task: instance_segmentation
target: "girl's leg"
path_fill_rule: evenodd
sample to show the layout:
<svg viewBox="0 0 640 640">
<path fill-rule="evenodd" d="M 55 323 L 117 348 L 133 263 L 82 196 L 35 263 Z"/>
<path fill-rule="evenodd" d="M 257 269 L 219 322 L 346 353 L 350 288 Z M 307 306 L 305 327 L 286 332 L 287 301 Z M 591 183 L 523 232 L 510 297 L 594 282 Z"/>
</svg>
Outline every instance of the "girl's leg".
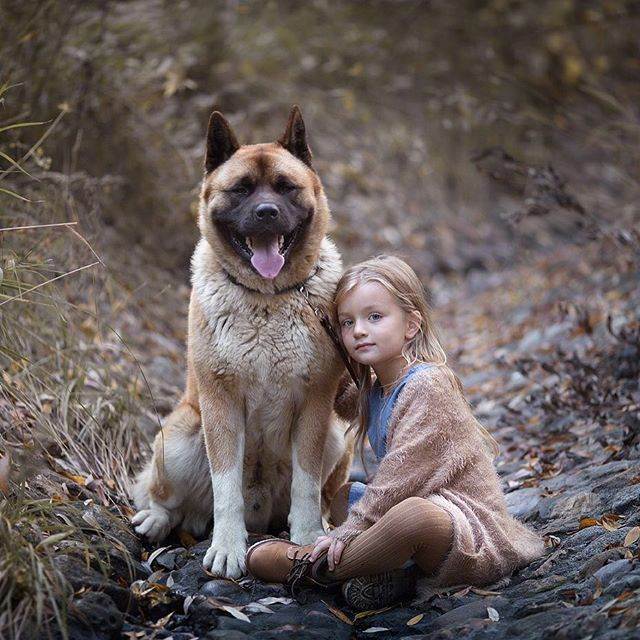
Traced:
<svg viewBox="0 0 640 640">
<path fill-rule="evenodd" d="M 378 522 L 352 540 L 344 550 L 340 561 L 334 571 L 327 573 L 339 580 L 346 580 L 353 577 L 371 575 L 399 568 L 409 559 L 413 559 L 416 563 L 427 575 L 435 573 L 442 563 L 450 550 L 453 538 L 453 530 L 451 518 L 447 511 L 423 498 L 413 497 L 407 499 L 391 508 Z"/>
<path fill-rule="evenodd" d="M 340 487 L 332 499 L 330 507 L 330 518 L 331 522 L 334 526 L 338 526 L 343 523 L 346 519 L 349 507 L 349 495 L 352 483 L 353 482 L 348 482 Z"/>
</svg>

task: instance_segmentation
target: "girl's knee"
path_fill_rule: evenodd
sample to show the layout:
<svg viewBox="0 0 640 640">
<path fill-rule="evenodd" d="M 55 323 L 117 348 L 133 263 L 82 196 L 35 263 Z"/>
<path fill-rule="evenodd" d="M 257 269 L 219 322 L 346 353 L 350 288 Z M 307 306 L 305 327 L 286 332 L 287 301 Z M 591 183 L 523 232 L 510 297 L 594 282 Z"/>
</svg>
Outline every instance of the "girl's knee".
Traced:
<svg viewBox="0 0 640 640">
<path fill-rule="evenodd" d="M 450 514 L 445 510 L 427 499 L 416 497 L 411 497 L 394 506 L 389 513 L 394 512 L 395 516 L 391 519 L 395 524 L 397 537 L 412 548 L 412 556 L 417 562 L 420 558 L 419 563 L 424 570 L 426 566 L 436 566 L 446 554 L 451 547 L 453 540 L 453 525 Z"/>
<path fill-rule="evenodd" d="M 407 498 L 394 506 L 390 511 L 411 514 L 411 518 L 420 518 L 428 515 L 430 508 L 436 505 L 434 505 L 423 498 L 414 496 Z"/>
<path fill-rule="evenodd" d="M 436 522 L 445 527 L 450 526 L 451 522 L 451 517 L 445 509 L 436 505 L 429 500 L 424 498 L 414 496 L 406 499 L 394 506 L 390 511 L 395 513 L 401 517 L 414 524 L 417 530 L 423 530 L 424 527 L 433 525 Z"/>
</svg>

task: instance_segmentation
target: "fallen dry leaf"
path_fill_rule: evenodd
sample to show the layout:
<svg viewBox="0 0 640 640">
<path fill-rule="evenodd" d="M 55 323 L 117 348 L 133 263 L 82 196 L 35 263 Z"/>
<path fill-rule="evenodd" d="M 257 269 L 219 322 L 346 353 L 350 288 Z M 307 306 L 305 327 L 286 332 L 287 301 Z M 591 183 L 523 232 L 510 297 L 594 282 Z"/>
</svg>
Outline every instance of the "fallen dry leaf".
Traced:
<svg viewBox="0 0 640 640">
<path fill-rule="evenodd" d="M 495 591 L 485 590 L 475 587 L 472 586 L 470 590 L 474 593 L 478 595 L 487 596 L 499 595 L 502 593 L 499 591 Z"/>
<path fill-rule="evenodd" d="M 8 455 L 6 455 L 0 459 L 0 491 L 6 495 L 9 493 L 9 487 L 10 465 L 10 459 Z"/>
<path fill-rule="evenodd" d="M 283 604 L 286 605 L 293 603 L 293 598 L 280 597 L 276 597 L 270 596 L 258 600 L 257 602 L 263 605 Z"/>
<path fill-rule="evenodd" d="M 342 611 L 329 605 L 323 599 L 322 601 L 323 603 L 332 614 L 340 620 L 346 624 L 353 625 L 353 621 Z"/>
<path fill-rule="evenodd" d="M 492 607 L 487 607 L 487 612 L 489 619 L 495 622 L 499 621 L 500 617 L 498 611 Z"/>
<path fill-rule="evenodd" d="M 228 613 L 234 617 L 240 620 L 250 623 L 251 621 L 249 617 L 237 608 L 229 605 L 222 605 L 220 608 Z"/>
<path fill-rule="evenodd" d="M 152 627 L 158 629 L 164 629 L 167 623 L 168 623 L 175 613 L 175 611 L 171 611 L 170 613 L 151 624 Z"/>
<path fill-rule="evenodd" d="M 64 470 L 61 473 L 61 474 L 73 481 L 77 484 L 83 486 L 85 486 L 85 478 L 82 476 L 70 473 L 68 471 Z"/>
<path fill-rule="evenodd" d="M 153 571 L 151 566 L 154 560 L 160 555 L 167 550 L 171 548 L 171 545 L 160 547 L 156 549 L 149 555 L 148 559 L 141 563 L 150 570 L 148 571 Z"/>
<path fill-rule="evenodd" d="M 583 529 L 588 527 L 595 526 L 599 525 L 600 523 L 597 519 L 593 518 L 582 518 L 580 521 L 579 529 Z"/>
<path fill-rule="evenodd" d="M 424 614 L 421 613 L 413 617 L 406 622 L 407 627 L 408 626 L 413 626 L 420 622 L 424 617 Z"/>
<path fill-rule="evenodd" d="M 275 612 L 265 605 L 258 602 L 252 602 L 244 605 L 244 610 L 250 613 L 263 613 L 272 614 Z"/>
<path fill-rule="evenodd" d="M 593 599 L 594 601 L 598 599 L 602 594 L 602 584 L 600 580 L 601 579 L 595 578 L 596 589 L 595 590 L 593 595 Z"/>
<path fill-rule="evenodd" d="M 629 547 L 635 543 L 640 537 L 640 526 L 635 526 L 628 531 L 625 537 L 623 545 L 625 547 Z"/>
<path fill-rule="evenodd" d="M 392 606 L 388 606 L 381 609 L 363 611 L 356 613 L 354 617 L 354 621 L 360 620 L 360 619 L 381 613 L 389 610 L 393 608 Z"/>
<path fill-rule="evenodd" d="M 197 544 L 197 540 L 187 531 L 180 530 L 178 533 L 178 536 L 181 543 L 187 549 Z"/>
<path fill-rule="evenodd" d="M 609 531 L 614 531 L 620 528 L 623 524 L 619 521 L 624 517 L 617 514 L 611 514 L 603 514 L 601 521 L 601 526 Z"/>
</svg>

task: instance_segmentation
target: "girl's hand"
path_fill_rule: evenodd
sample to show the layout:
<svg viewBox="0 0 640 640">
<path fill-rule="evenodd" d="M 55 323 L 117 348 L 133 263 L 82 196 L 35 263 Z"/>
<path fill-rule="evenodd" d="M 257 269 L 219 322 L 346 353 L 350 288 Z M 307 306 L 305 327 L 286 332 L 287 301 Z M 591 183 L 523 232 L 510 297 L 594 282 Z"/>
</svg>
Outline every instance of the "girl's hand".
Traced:
<svg viewBox="0 0 640 640">
<path fill-rule="evenodd" d="M 340 561 L 345 545 L 343 541 L 327 536 L 321 536 L 316 539 L 315 546 L 310 557 L 310 561 L 314 561 L 325 551 L 327 551 L 327 559 L 330 571 L 333 571 L 335 567 Z"/>
</svg>

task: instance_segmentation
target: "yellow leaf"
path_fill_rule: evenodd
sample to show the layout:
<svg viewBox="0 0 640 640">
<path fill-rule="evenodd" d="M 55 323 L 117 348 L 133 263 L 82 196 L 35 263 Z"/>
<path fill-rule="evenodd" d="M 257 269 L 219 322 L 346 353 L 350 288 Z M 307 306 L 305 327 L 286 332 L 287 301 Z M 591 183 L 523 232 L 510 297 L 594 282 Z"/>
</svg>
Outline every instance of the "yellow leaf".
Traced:
<svg viewBox="0 0 640 640">
<path fill-rule="evenodd" d="M 563 61 L 563 76 L 566 83 L 571 85 L 576 84 L 583 74 L 584 70 L 584 66 L 580 58 L 574 55 L 567 55 Z"/>
<path fill-rule="evenodd" d="M 372 610 L 368 610 L 359 612 L 354 615 L 354 621 L 384 612 L 393 608 L 392 606 L 388 606 L 381 609 Z"/>
<path fill-rule="evenodd" d="M 413 617 L 409 620 L 406 623 L 407 626 L 413 626 L 420 622 L 424 617 L 424 614 L 421 613 Z"/>
<path fill-rule="evenodd" d="M 332 614 L 340 620 L 345 623 L 349 625 L 353 625 L 353 623 L 349 617 L 342 611 L 338 609 L 331 606 L 322 600 L 323 603 Z"/>
<path fill-rule="evenodd" d="M 635 526 L 627 532 L 624 541 L 623 546 L 628 547 L 634 544 L 640 537 L 640 526 Z"/>
<path fill-rule="evenodd" d="M 60 472 L 66 477 L 73 481 L 77 484 L 83 486 L 85 485 L 85 479 L 84 477 L 79 475 L 75 475 L 65 471 Z"/>
<path fill-rule="evenodd" d="M 592 518 L 582 518 L 580 521 L 579 529 L 587 528 L 588 527 L 595 526 L 599 524 L 599 520 Z"/>
</svg>

